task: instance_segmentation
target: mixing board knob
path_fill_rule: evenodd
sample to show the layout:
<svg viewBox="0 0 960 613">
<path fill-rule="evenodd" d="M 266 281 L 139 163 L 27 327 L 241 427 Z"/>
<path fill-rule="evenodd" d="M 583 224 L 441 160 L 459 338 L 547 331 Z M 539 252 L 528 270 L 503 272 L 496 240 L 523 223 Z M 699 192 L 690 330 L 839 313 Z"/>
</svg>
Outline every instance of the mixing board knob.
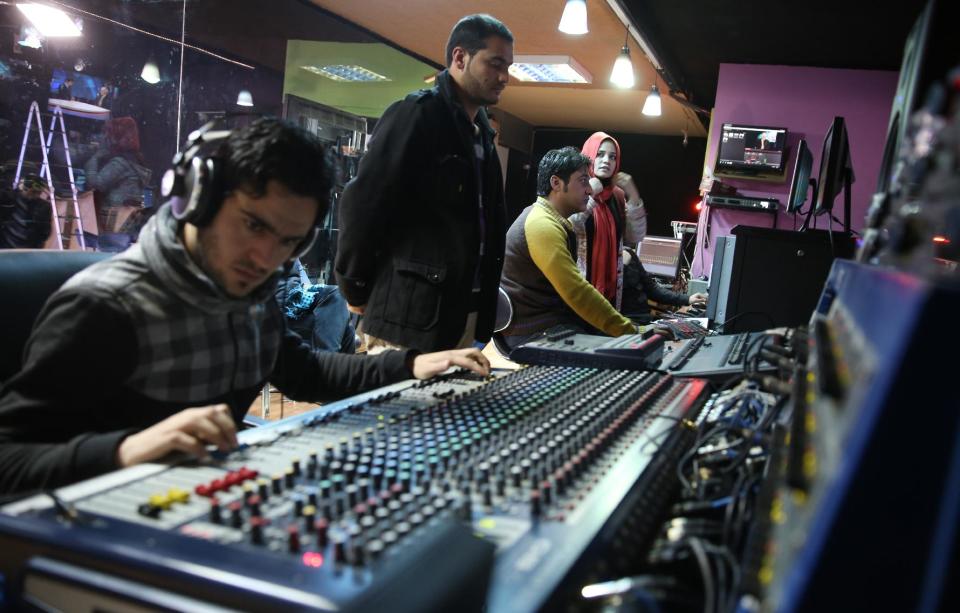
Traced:
<svg viewBox="0 0 960 613">
<path fill-rule="evenodd" d="M 540 483 L 540 488 L 543 504 L 548 505 L 552 504 L 552 486 L 549 480 L 545 480 Z"/>
<path fill-rule="evenodd" d="M 366 552 L 371 561 L 377 561 L 381 556 L 384 549 L 384 543 L 378 539 L 372 539 L 366 546 Z"/>
<path fill-rule="evenodd" d="M 320 494 L 321 498 L 326 499 L 330 497 L 331 493 L 332 483 L 328 480 L 322 480 L 319 484 L 320 490 Z"/>
<path fill-rule="evenodd" d="M 251 540 L 253 544 L 260 545 L 264 543 L 263 527 L 269 524 L 269 520 L 261 516 L 251 518 L 250 522 L 251 534 Z"/>
<path fill-rule="evenodd" d="M 291 468 L 286 471 L 284 475 L 284 484 L 287 489 L 292 489 L 295 484 L 295 477 L 294 470 Z"/>
<path fill-rule="evenodd" d="M 510 476 L 514 487 L 520 487 L 523 477 L 523 471 L 521 467 L 517 465 L 513 465 L 510 470 Z"/>
<path fill-rule="evenodd" d="M 241 513 L 242 505 L 238 500 L 229 504 L 228 508 L 230 511 L 230 518 L 231 526 L 236 529 L 240 529 L 243 524 L 243 518 Z"/>
<path fill-rule="evenodd" d="M 258 495 L 251 495 L 247 500 L 247 505 L 249 509 L 251 516 L 256 516 L 260 515 L 260 507 L 262 500 Z"/>
<path fill-rule="evenodd" d="M 314 529 L 316 532 L 317 544 L 320 549 L 325 548 L 328 542 L 328 533 L 329 523 L 326 518 L 319 518 L 314 523 Z"/>
<path fill-rule="evenodd" d="M 353 507 L 357 505 L 359 492 L 359 488 L 355 485 L 349 485 L 344 489 L 347 495 L 347 499 L 349 506 Z"/>
<path fill-rule="evenodd" d="M 344 489 L 345 479 L 343 474 L 333 474 L 330 480 L 333 486 L 333 490 L 336 492 L 340 492 Z"/>
<path fill-rule="evenodd" d="M 298 553 L 300 550 L 300 541 L 299 530 L 296 525 L 291 525 L 287 527 L 288 539 L 288 549 L 290 553 Z"/>
<path fill-rule="evenodd" d="M 383 469 L 375 465 L 370 471 L 370 476 L 373 482 L 374 487 L 378 490 L 383 487 L 383 475 L 384 477 Z"/>
<path fill-rule="evenodd" d="M 258 494 L 263 501 L 268 500 L 269 494 L 269 481 L 265 479 L 259 479 L 257 488 Z"/>
<path fill-rule="evenodd" d="M 302 514 L 305 532 L 309 533 L 313 531 L 315 527 L 316 513 L 316 508 L 312 505 L 306 505 L 303 509 Z"/>
<path fill-rule="evenodd" d="M 540 492 L 535 490 L 531 492 L 530 497 L 530 509 L 531 517 L 536 518 L 540 516 L 542 511 L 541 504 L 541 499 Z"/>
<path fill-rule="evenodd" d="M 308 504 L 313 505 L 314 507 L 318 506 L 318 494 L 316 490 L 312 490 L 308 492 Z"/>
<path fill-rule="evenodd" d="M 209 518 L 211 523 L 218 524 L 222 523 L 221 507 L 218 499 L 214 497 L 210 499 L 210 503 Z"/>
<path fill-rule="evenodd" d="M 333 544 L 334 552 L 334 559 L 336 563 L 345 564 L 347 561 L 345 537 L 340 533 L 331 536 L 331 540 Z"/>
<path fill-rule="evenodd" d="M 274 475 L 272 478 L 272 494 L 280 494 L 282 491 L 282 477 L 279 475 Z"/>
</svg>

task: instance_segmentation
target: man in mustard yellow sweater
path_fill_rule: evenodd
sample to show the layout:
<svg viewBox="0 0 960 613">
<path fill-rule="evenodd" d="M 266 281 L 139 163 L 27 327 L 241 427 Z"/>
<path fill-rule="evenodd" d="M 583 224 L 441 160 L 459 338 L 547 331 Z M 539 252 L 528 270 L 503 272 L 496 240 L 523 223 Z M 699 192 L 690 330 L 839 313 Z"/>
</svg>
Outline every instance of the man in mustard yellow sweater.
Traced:
<svg viewBox="0 0 960 613">
<path fill-rule="evenodd" d="M 513 307 L 513 321 L 501 334 L 511 349 L 547 330 L 573 330 L 578 332 L 616 336 L 638 332 L 636 325 L 617 311 L 580 273 L 576 264 L 576 238 L 572 224 L 566 219 L 572 214 L 584 211 L 591 193 L 588 170 L 590 159 L 571 146 L 562 149 L 547 151 L 539 165 L 537 184 L 538 201 L 523 210 L 507 232 L 505 257 L 501 285 L 510 297 Z"/>
</svg>

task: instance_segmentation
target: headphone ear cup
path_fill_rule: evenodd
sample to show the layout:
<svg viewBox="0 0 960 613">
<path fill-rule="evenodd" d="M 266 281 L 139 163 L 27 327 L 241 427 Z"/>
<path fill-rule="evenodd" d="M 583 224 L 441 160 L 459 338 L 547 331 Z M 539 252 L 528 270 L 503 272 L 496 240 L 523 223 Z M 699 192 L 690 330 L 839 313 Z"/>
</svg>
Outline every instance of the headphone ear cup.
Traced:
<svg viewBox="0 0 960 613">
<path fill-rule="evenodd" d="M 217 158 L 198 157 L 191 158 L 190 164 L 184 176 L 184 189 L 187 200 L 182 219 L 199 227 L 209 224 L 216 214 L 220 197 L 220 191 L 219 187 L 221 182 L 219 164 Z"/>
</svg>

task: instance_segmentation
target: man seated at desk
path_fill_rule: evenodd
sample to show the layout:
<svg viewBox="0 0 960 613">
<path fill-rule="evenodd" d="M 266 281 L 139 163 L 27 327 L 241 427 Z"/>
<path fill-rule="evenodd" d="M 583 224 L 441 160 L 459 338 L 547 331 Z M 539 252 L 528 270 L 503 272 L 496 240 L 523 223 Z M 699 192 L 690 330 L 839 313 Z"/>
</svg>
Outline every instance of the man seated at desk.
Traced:
<svg viewBox="0 0 960 613">
<path fill-rule="evenodd" d="M 509 297 L 514 308 L 511 324 L 501 334 L 511 350 L 547 330 L 556 331 L 565 330 L 614 336 L 639 332 L 637 326 L 619 312 L 581 274 L 576 265 L 576 237 L 569 216 L 585 210 L 591 193 L 588 170 L 591 160 L 573 147 L 548 151 L 540 161 L 537 182 L 538 200 L 523 211 L 507 232 L 505 257 L 501 285 Z"/>
<path fill-rule="evenodd" d="M 315 402 L 349 395 L 412 377 L 427 378 L 457 365 L 486 376 L 490 364 L 476 348 L 425 354 L 414 351 L 387 351 L 375 357 L 315 352 L 287 328 L 273 292 L 284 265 L 308 249 L 327 210 L 332 170 L 319 139 L 288 123 L 263 118 L 226 137 L 194 135 L 179 160 L 180 179 L 173 183 L 172 198 L 148 221 L 134 247 L 75 275 L 46 302 L 27 344 L 22 370 L 0 387 L 0 491 L 7 493 L 58 487 L 119 468 L 159 459 L 174 451 L 205 457 L 209 445 L 226 452 L 237 444 L 236 427 L 267 380 L 290 398 Z M 187 175 L 194 162 L 213 172 Z"/>
</svg>

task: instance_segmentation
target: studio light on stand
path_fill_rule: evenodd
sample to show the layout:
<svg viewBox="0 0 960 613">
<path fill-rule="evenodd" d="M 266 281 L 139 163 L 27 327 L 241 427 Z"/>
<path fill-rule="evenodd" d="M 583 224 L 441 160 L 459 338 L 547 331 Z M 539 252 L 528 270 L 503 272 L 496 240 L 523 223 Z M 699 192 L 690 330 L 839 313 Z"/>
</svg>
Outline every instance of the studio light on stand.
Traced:
<svg viewBox="0 0 960 613">
<path fill-rule="evenodd" d="M 624 44 L 615 62 L 611 73 L 610 82 L 617 87 L 625 89 L 632 88 L 635 84 L 634 72 L 626 36 L 625 37 Z"/>
<path fill-rule="evenodd" d="M 558 29 L 560 31 L 569 34 L 576 35 L 580 35 L 588 33 L 587 11 L 585 0 L 567 0 L 565 6 Z"/>
</svg>

